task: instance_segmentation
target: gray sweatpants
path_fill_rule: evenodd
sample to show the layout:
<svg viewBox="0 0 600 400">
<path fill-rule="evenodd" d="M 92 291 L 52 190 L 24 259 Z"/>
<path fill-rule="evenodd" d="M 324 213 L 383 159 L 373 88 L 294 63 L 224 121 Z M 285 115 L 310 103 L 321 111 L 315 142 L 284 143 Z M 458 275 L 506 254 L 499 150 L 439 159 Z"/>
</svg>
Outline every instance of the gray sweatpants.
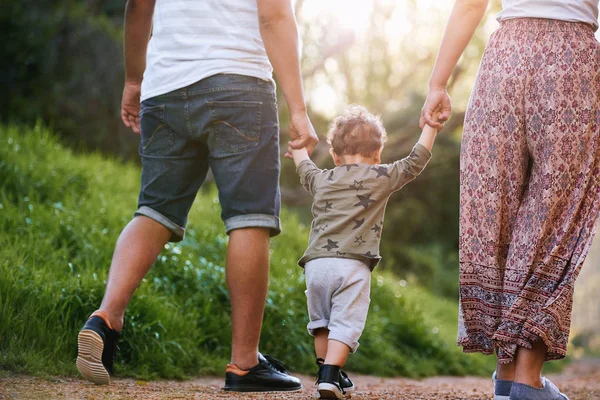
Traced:
<svg viewBox="0 0 600 400">
<path fill-rule="evenodd" d="M 310 334 L 314 336 L 317 329 L 329 329 L 329 339 L 340 341 L 350 347 L 353 354 L 359 346 L 358 340 L 364 328 L 370 301 L 370 288 L 371 272 L 368 266 L 362 261 L 345 258 L 319 258 L 307 262 L 304 268 L 307 288 L 306 293 L 310 321 L 307 327 Z"/>
</svg>

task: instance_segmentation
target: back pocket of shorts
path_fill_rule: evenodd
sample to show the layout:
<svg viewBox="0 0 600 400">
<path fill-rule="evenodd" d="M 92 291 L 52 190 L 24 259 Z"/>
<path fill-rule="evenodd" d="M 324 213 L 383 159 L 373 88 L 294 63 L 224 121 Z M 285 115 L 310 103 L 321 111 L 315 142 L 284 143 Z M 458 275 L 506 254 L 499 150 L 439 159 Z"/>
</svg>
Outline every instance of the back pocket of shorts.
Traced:
<svg viewBox="0 0 600 400">
<path fill-rule="evenodd" d="M 149 106 L 142 105 L 140 113 L 141 140 L 139 150 L 141 155 L 158 156 L 162 154 L 172 145 L 173 141 L 171 129 L 165 122 L 165 105 Z"/>
<path fill-rule="evenodd" d="M 216 143 L 220 151 L 227 153 L 239 153 L 257 147 L 259 143 L 263 103 L 250 101 L 216 101 L 207 103 L 210 111 Z"/>
</svg>

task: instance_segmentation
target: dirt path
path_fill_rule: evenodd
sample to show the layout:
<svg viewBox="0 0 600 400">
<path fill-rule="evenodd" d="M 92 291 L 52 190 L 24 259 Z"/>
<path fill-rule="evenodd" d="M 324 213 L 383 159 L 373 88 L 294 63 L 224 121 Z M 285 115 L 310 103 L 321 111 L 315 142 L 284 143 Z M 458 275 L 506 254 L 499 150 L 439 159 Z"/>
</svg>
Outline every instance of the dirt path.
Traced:
<svg viewBox="0 0 600 400">
<path fill-rule="evenodd" d="M 221 377 L 206 377 L 183 382 L 175 381 L 160 381 L 146 382 L 127 379 L 115 379 L 110 386 L 96 386 L 76 378 L 56 378 L 48 380 L 26 376 L 9 376 L 0 379 L 0 399 L 24 399 L 28 400 L 45 399 L 79 399 L 94 400 L 107 399 L 112 400 L 138 399 L 143 400 L 190 399 L 315 399 L 314 378 L 306 376 L 302 377 L 305 388 L 299 392 L 284 394 L 230 394 L 220 391 L 223 381 Z M 446 400 L 465 399 L 491 399 L 491 379 L 471 377 L 458 378 L 454 377 L 438 377 L 419 380 L 400 378 L 387 379 L 367 376 L 351 375 L 357 387 L 356 393 L 351 398 L 355 400 L 396 399 L 442 399 Z M 600 360 L 584 360 L 573 363 L 562 374 L 549 376 L 572 400 L 600 400 Z"/>
</svg>

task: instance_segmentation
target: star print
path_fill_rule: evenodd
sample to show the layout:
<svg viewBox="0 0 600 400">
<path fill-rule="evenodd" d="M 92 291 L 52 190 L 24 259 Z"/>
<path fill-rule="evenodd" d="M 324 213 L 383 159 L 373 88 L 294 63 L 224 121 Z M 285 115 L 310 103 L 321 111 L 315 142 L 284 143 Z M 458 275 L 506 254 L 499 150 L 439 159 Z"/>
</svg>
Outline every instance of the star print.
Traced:
<svg viewBox="0 0 600 400">
<path fill-rule="evenodd" d="M 321 248 L 324 248 L 328 250 L 326 251 L 332 251 L 332 249 L 339 248 L 339 247 L 337 244 L 340 242 L 338 241 L 332 241 L 331 239 L 327 239 L 327 245 L 322 246 Z"/>
<path fill-rule="evenodd" d="M 353 205 L 356 207 L 357 206 L 362 206 L 366 209 L 368 209 L 369 205 L 376 202 L 377 201 L 370 199 L 370 198 L 372 194 L 370 192 L 369 194 L 365 196 L 363 195 L 357 195 L 359 202 Z"/>
<path fill-rule="evenodd" d="M 330 211 L 328 210 L 332 209 L 332 203 L 328 201 L 327 200 L 324 208 L 324 209 L 325 212 Z"/>
<path fill-rule="evenodd" d="M 388 169 L 384 166 L 379 166 L 377 167 L 372 167 L 371 170 L 376 171 L 377 175 L 376 178 L 378 178 L 382 176 L 387 176 L 385 177 L 391 178 L 391 177 L 388 173 Z"/>
<path fill-rule="evenodd" d="M 357 245 L 359 246 L 366 242 L 363 238 L 362 234 L 361 236 L 359 236 L 355 237 L 355 243 L 359 244 Z"/>
<path fill-rule="evenodd" d="M 322 231 L 325 231 L 328 226 L 328 225 L 323 226 L 321 225 L 316 227 L 315 226 L 314 230 L 317 234 L 318 233 Z"/>
<path fill-rule="evenodd" d="M 335 171 L 331 170 L 327 179 L 329 181 L 333 181 L 333 178 L 334 172 Z"/>
<path fill-rule="evenodd" d="M 377 236 L 380 236 L 381 231 L 381 227 L 379 225 L 375 224 L 375 225 L 371 230 L 375 232 Z"/>
<path fill-rule="evenodd" d="M 363 225 L 365 221 L 364 217 L 363 219 L 357 220 L 359 219 L 353 219 L 353 221 L 356 225 L 353 228 L 353 230 L 357 229 Z"/>
<path fill-rule="evenodd" d="M 358 191 L 359 190 L 364 189 L 363 185 L 363 181 L 358 181 L 354 180 L 354 184 L 349 186 L 350 188 Z"/>
<path fill-rule="evenodd" d="M 307 182 L 303 185 L 306 191 L 310 192 L 310 188 L 313 187 L 314 187 L 315 177 L 314 175 L 311 179 L 310 184 Z"/>
<path fill-rule="evenodd" d="M 376 256 L 370 253 L 372 252 L 368 251 L 367 253 L 364 253 L 364 256 L 371 258 L 373 258 Z"/>
<path fill-rule="evenodd" d="M 348 164 L 344 166 L 347 168 L 347 171 L 350 171 L 352 167 L 359 167 L 359 165 L 357 164 Z"/>
</svg>

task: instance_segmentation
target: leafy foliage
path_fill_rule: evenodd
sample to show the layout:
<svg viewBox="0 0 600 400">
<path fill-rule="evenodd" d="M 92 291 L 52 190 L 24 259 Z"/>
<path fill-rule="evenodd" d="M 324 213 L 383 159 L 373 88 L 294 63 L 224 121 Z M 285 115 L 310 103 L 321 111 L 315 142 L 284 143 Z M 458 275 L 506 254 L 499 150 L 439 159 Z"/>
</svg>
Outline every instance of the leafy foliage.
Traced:
<svg viewBox="0 0 600 400">
<path fill-rule="evenodd" d="M 113 247 L 120 230 L 131 217 L 139 184 L 138 167 L 107 160 L 98 155 L 79 156 L 64 148 L 39 125 L 32 130 L 9 125 L 0 127 L 0 320 L 0 369 L 31 373 L 73 374 L 77 332 L 101 301 Z M 117 366 L 118 375 L 147 378 L 178 377 L 208 373 L 220 374 L 229 357 L 230 341 L 230 305 L 225 283 L 224 259 L 227 240 L 219 215 L 219 206 L 215 190 L 210 189 L 198 196 L 191 214 L 188 234 L 182 243 L 167 245 L 135 295 L 127 312 Z M 350 358 L 348 369 L 368 374 L 418 376 L 438 374 L 481 374 L 490 370 L 493 359 L 463 354 L 455 345 L 456 303 L 438 298 L 388 273 L 375 273 L 372 294 L 372 306 L 359 351 Z M 260 349 L 282 359 L 293 370 L 312 373 L 315 368 L 311 340 L 306 331 L 307 318 L 302 271 L 296 264 L 306 245 L 308 230 L 292 213 L 283 212 L 284 232 L 273 240 L 271 278 Z"/>
<path fill-rule="evenodd" d="M 6 32 L 0 52 L 0 82 L 6 93 L 0 99 L 0 119 L 4 121 L 15 121 L 33 123 L 38 119 L 53 127 L 71 147 L 98 150 L 128 159 L 137 154 L 137 139 L 128 132 L 120 121 L 120 104 L 123 80 L 123 65 L 120 24 L 115 25 L 108 12 L 114 13 L 114 4 L 105 5 L 107 14 L 95 12 L 93 5 L 73 0 L 58 0 L 50 2 L 8 0 L 3 6 L 0 21 Z"/>
<path fill-rule="evenodd" d="M 126 130 L 118 117 L 123 80 L 123 64 L 121 39 L 124 2 L 115 0 L 58 0 L 50 2 L 8 0 L 0 19 L 7 32 L 0 54 L 0 80 L 7 93 L 0 100 L 0 120 L 33 124 L 38 120 L 51 127 L 71 148 L 97 151 L 137 162 L 137 137 Z M 309 12 L 314 2 L 295 0 L 295 6 L 303 43 L 302 69 L 311 119 L 322 137 L 332 113 L 319 107 L 320 88 L 330 87 L 338 108 L 353 102 L 362 104 L 373 112 L 382 114 L 390 139 L 383 156 L 387 162 L 406 156 L 419 134 L 418 117 L 448 10 L 426 10 L 415 1 L 397 2 L 375 0 L 366 30 L 361 35 L 349 28 L 347 21 L 341 21 L 333 9 L 316 17 Z M 390 201 L 382 243 L 383 268 L 407 279 L 416 281 L 438 294 L 453 297 L 457 295 L 458 191 L 458 132 L 462 122 L 461 116 L 485 39 L 485 32 L 479 31 L 455 73 L 451 83 L 455 112 L 434 150 L 434 158 L 422 176 Z M 282 171 L 282 197 L 285 204 L 297 211 L 303 223 L 309 223 L 310 198 L 298 184 L 298 178 L 292 163 L 285 162 Z M 326 143 L 322 143 L 314 153 L 315 162 L 323 168 L 330 164 Z M 284 102 L 280 101 L 282 142 L 286 142 L 288 115 Z M 404 31 L 393 30 L 401 25 Z"/>
</svg>

